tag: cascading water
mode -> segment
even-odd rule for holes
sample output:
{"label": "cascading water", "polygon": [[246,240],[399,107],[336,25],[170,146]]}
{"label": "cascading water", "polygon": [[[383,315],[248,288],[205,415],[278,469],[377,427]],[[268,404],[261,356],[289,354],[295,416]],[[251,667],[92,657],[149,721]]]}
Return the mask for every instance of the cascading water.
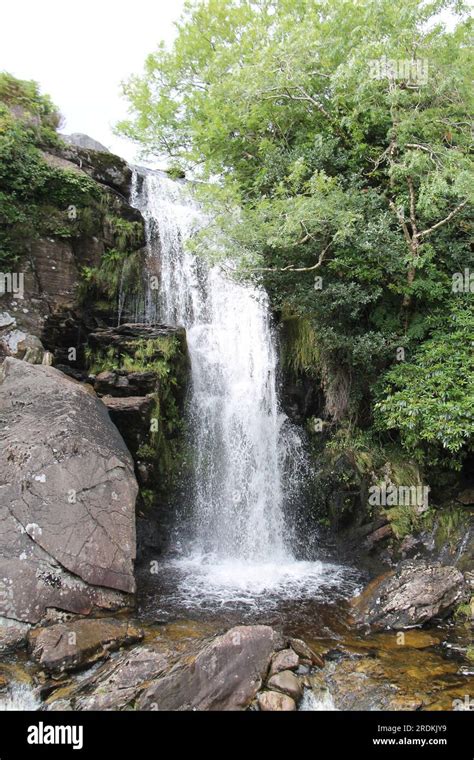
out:
{"label": "cascading water", "polygon": [[189,403],[189,417],[194,455],[194,489],[192,499],[192,539],[182,552],[181,566],[189,570],[184,583],[207,593],[237,587],[253,594],[272,588],[289,595],[310,578],[319,582],[328,573],[333,581],[341,568],[318,562],[296,562],[292,549],[291,530],[284,510],[297,493],[305,458],[300,437],[279,407],[277,391],[277,356],[266,294],[261,287],[236,282],[218,266],[209,266],[186,249],[185,242],[203,223],[203,215],[184,184],[172,180],[164,173],[151,171],[134,178],[132,202],[143,213],[147,229],[149,273],[158,273],[159,290],[148,289],[142,319],[185,327],[191,364],[191,389]]}

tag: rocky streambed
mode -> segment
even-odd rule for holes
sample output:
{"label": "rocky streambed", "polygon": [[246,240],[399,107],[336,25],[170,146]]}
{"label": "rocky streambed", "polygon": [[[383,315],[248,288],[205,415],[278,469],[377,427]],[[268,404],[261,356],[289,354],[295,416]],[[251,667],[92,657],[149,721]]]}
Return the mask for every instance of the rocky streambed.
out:
{"label": "rocky streambed", "polygon": [[[446,576],[446,568],[412,568],[408,583],[410,564],[379,580],[378,591],[380,604],[392,618],[392,630],[380,630],[381,611],[374,627],[371,622],[375,583],[354,600],[286,602],[248,612],[245,626],[237,624],[241,611],[223,606],[191,611],[188,617],[173,616],[171,610],[160,609],[161,622],[152,619],[145,592],[135,617],[125,614],[89,619],[72,614],[51,614],[46,622],[27,631],[21,626],[5,628],[2,640],[3,658],[0,667],[0,696],[2,709],[77,710],[233,710],[287,711],[304,710],[454,710],[470,708],[474,688],[471,629],[467,616],[416,627],[397,629],[395,615],[424,615],[428,602],[442,616],[448,587],[440,583],[440,575]],[[451,575],[450,596],[466,592],[463,584],[454,571]],[[424,603],[417,608],[413,595],[420,581],[425,585]],[[433,578],[432,594],[428,587],[428,575]]]}

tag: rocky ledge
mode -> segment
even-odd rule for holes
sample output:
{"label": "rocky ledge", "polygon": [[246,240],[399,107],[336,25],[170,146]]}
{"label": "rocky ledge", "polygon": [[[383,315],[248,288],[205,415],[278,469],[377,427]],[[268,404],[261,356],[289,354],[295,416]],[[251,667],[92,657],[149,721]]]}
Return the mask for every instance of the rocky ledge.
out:
{"label": "rocky ledge", "polygon": [[392,628],[399,630],[421,625],[434,618],[445,618],[463,598],[467,593],[467,587],[461,572],[453,566],[444,566],[438,563],[432,564],[422,561],[408,561],[401,562],[397,569],[379,576],[368,585],[362,594],[353,600],[353,614],[355,620],[359,625],[376,629]]}

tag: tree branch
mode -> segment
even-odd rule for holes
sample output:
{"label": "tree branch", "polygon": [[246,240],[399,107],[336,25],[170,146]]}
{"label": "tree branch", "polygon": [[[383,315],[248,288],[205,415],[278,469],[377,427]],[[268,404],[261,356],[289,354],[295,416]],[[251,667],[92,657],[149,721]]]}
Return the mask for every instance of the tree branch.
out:
{"label": "tree branch", "polygon": [[389,199],[389,203],[390,207],[395,214],[402,228],[406,241],[412,251],[413,246],[413,242],[408,229],[405,219],[403,215],[399,210],[393,200]]}
{"label": "tree branch", "polygon": [[409,190],[410,204],[410,221],[412,229],[412,239],[415,243],[417,236],[416,213],[415,193],[413,182],[412,178],[407,176],[407,182]]}
{"label": "tree branch", "polygon": [[407,143],[404,147],[411,149],[417,149],[422,151],[428,153],[435,166],[441,166],[441,163],[438,158],[436,153],[430,148],[421,144],[415,143]]}
{"label": "tree branch", "polygon": [[418,233],[417,237],[420,238],[424,237],[430,234],[435,230],[447,223],[468,203],[467,199],[460,204],[446,217],[442,220],[437,223],[430,228]]}
{"label": "tree branch", "polygon": [[329,244],[323,249],[320,254],[317,262],[313,266],[307,267],[296,267],[292,264],[285,267],[279,268],[250,268],[245,271],[277,272],[306,272],[313,271],[317,269],[321,266],[328,251],[333,241],[331,240]]}

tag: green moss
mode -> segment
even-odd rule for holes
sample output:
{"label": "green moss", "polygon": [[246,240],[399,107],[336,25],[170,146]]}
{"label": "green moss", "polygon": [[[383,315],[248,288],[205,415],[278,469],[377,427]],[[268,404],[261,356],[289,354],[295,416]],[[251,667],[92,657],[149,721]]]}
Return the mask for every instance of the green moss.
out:
{"label": "green moss", "polygon": [[429,511],[419,514],[413,506],[409,505],[400,505],[384,511],[391,525],[394,534],[397,539],[401,540],[405,537],[419,531],[424,528],[429,527],[432,523],[432,512]]}
{"label": "green moss", "polygon": [[140,490],[140,495],[142,502],[143,507],[147,510],[151,509],[154,504],[156,499],[156,495],[154,491],[150,489],[142,488]]}
{"label": "green moss", "polygon": [[284,311],[282,318],[282,361],[283,365],[287,371],[294,375],[304,372],[313,375],[317,374],[319,362],[319,353],[317,343],[317,337],[310,320]]}
{"label": "green moss", "polygon": [[79,291],[79,298],[82,303],[90,302],[95,303],[109,299],[108,307],[110,311],[110,299],[117,300],[121,292],[129,296],[138,295],[143,291],[142,275],[143,271],[143,254],[141,250],[127,251],[111,248],[104,252],[99,265],[95,267],[84,266],[81,270],[81,281]]}
{"label": "green moss", "polygon": [[467,519],[462,509],[456,506],[452,505],[437,512],[437,527],[435,537],[436,545],[439,547],[446,545],[454,548],[458,542],[467,527]]}
{"label": "green moss", "polygon": [[157,388],[153,396],[153,406],[150,414],[151,422],[149,434],[138,450],[137,459],[147,464],[156,485],[152,492],[163,500],[168,499],[187,460],[187,454],[185,444],[185,425],[182,410],[182,405],[187,374],[187,362],[183,344],[176,335],[163,335],[150,338],[124,341],[119,352],[115,347],[109,347],[106,352],[93,351],[87,347],[85,354],[89,370],[93,375],[108,370],[135,372],[153,371],[157,376]]}
{"label": "green moss", "polygon": [[114,239],[114,247],[120,251],[124,252],[136,249],[140,244],[143,234],[143,228],[141,223],[137,222],[131,222],[123,218],[106,214],[105,221]]}
{"label": "green moss", "polygon": [[474,597],[471,598],[469,602],[464,602],[458,605],[454,613],[454,618],[459,621],[468,623],[473,619],[474,615]]}

